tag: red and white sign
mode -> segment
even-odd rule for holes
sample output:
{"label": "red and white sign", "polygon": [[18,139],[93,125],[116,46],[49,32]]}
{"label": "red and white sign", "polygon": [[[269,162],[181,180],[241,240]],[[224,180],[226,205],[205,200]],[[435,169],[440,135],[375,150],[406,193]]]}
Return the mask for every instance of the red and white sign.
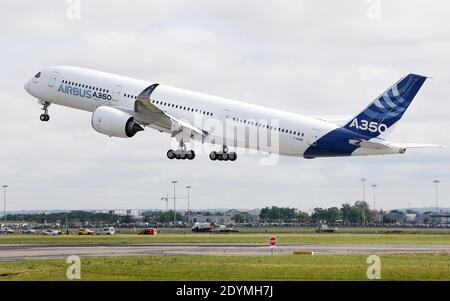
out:
{"label": "red and white sign", "polygon": [[276,246],[277,242],[277,240],[275,236],[271,236],[269,240],[270,246],[272,248],[274,248]]}

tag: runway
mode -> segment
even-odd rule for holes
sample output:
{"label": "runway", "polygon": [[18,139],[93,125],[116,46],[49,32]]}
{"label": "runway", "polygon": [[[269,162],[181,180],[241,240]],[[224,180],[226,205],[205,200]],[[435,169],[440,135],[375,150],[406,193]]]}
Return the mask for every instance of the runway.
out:
{"label": "runway", "polygon": [[[81,257],[133,256],[154,255],[177,255],[181,256],[194,255],[237,256],[258,256],[271,255],[271,249],[267,246],[252,244],[150,244],[128,245],[84,245],[80,244],[52,245],[26,245],[0,245],[0,261],[12,261],[30,259],[66,258],[70,255],[77,255]],[[366,253],[370,254],[385,253],[424,253],[441,252],[450,253],[450,245],[421,245],[417,244],[375,245],[316,244],[314,245],[279,245],[274,250],[274,255],[291,255],[295,251],[311,251],[315,254],[341,254]]]}

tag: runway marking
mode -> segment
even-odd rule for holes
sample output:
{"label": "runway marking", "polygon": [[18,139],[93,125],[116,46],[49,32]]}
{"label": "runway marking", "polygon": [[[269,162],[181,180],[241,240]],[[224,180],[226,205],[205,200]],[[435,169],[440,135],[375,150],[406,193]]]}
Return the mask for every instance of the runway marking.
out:
{"label": "runway marking", "polygon": [[[272,253],[268,246],[249,244],[148,244],[134,245],[86,245],[78,244],[76,245],[6,245],[0,246],[0,261],[10,261],[28,259],[63,258],[72,255],[76,255],[84,257],[132,256],[159,255],[175,255],[180,256],[191,255],[234,256],[268,256]],[[323,254],[394,253],[432,253],[439,252],[450,253],[450,245],[423,245],[415,244],[407,245],[403,244],[393,245],[351,245],[345,244],[341,245],[331,244],[317,244],[313,245],[280,245],[274,250],[274,254],[278,256],[283,256],[292,255],[294,251],[302,251],[313,252],[318,255]]]}

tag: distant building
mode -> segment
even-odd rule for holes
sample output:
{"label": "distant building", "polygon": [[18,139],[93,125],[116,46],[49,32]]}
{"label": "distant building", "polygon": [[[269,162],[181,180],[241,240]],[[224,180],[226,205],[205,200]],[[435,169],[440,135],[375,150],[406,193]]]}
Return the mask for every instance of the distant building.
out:
{"label": "distant building", "polygon": [[237,209],[232,209],[222,212],[210,212],[212,211],[204,212],[193,212],[191,216],[191,221],[200,222],[207,222],[219,224],[227,224],[235,222],[233,219],[236,215],[241,215],[244,221],[251,223],[255,223],[259,222],[259,217],[260,209],[249,210]]}
{"label": "distant building", "polygon": [[429,214],[430,220],[432,223],[443,224],[449,224],[450,220],[450,212],[440,212],[438,213],[433,213]]}
{"label": "distant building", "polygon": [[397,212],[390,212],[386,214],[385,214],[383,218],[384,222],[391,223],[401,223],[405,221],[406,219],[405,214]]}
{"label": "distant building", "polygon": [[405,214],[405,221],[408,223],[415,223],[416,221],[417,214]]}
{"label": "distant building", "polygon": [[231,223],[231,217],[223,214],[216,214],[218,213],[212,214],[206,214],[203,212],[195,212],[191,217],[191,221],[196,222],[208,222],[218,224],[224,224]]}
{"label": "distant building", "polygon": [[244,220],[249,223],[258,223],[260,219],[259,216],[261,210],[259,209],[250,210],[236,209],[232,209],[225,212],[225,215],[230,217],[231,219],[235,216],[237,215],[241,215]]}

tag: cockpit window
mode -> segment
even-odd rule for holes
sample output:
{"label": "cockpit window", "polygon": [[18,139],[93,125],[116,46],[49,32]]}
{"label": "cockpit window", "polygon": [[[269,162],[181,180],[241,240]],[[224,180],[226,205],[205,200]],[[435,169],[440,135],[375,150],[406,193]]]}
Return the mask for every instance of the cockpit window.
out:
{"label": "cockpit window", "polygon": [[41,76],[41,72],[39,72],[33,77],[38,78]]}

